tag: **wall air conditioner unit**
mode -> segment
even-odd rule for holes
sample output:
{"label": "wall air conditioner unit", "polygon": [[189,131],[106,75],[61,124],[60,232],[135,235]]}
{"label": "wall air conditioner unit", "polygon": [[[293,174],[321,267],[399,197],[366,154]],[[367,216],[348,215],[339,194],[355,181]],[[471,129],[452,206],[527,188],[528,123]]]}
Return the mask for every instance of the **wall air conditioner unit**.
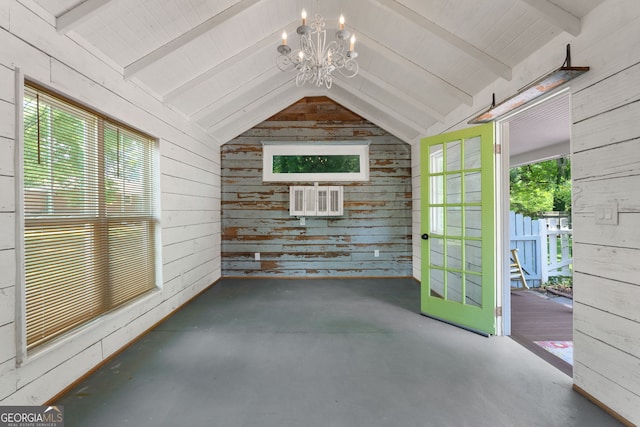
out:
{"label": "wall air conditioner unit", "polygon": [[317,186],[290,186],[290,215],[299,217],[318,216],[343,216],[343,186]]}

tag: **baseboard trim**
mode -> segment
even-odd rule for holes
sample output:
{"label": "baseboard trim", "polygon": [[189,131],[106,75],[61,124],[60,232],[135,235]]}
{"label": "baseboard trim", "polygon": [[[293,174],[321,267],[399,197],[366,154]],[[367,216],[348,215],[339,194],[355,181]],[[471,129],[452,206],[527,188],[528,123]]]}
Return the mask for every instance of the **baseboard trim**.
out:
{"label": "baseboard trim", "polygon": [[202,294],[217,284],[222,279],[220,278],[215,281],[179,306],[126,344],[96,365],[84,374],[44,403],[43,406],[51,406],[58,400],[68,393],[80,383],[92,375],[119,355],[131,346],[143,338],[154,329],[164,322]]}
{"label": "baseboard trim", "polygon": [[635,424],[625,418],[595,397],[580,387],[573,383],[573,389],[584,397],[603,410],[615,419],[622,424],[627,427],[637,427]]}

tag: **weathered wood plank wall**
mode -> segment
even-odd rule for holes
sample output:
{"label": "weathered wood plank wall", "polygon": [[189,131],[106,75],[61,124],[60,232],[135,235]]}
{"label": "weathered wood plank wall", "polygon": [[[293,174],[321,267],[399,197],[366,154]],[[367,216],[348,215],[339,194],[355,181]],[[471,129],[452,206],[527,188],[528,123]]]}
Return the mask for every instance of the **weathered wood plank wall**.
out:
{"label": "weathered wood plank wall", "polygon": [[[378,127],[323,96],[303,99],[226,144],[221,148],[222,188],[222,275],[226,277],[315,277],[412,276],[411,246],[411,172],[410,147]],[[370,181],[337,183],[344,186],[344,216],[333,218],[307,217],[305,225],[289,214],[289,183],[262,183],[262,140],[286,141],[370,140]],[[260,260],[255,260],[255,253],[260,253]],[[374,250],[379,250],[379,257],[374,256]]]}

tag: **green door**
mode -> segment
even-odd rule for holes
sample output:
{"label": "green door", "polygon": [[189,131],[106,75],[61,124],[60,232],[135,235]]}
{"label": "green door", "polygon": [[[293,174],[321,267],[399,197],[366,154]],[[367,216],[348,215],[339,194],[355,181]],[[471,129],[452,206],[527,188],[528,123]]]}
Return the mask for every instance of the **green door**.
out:
{"label": "green door", "polygon": [[483,334],[495,334],[495,287],[494,176],[494,123],[488,124],[427,138],[421,139],[421,184],[422,264],[421,309],[423,314],[446,321]]}

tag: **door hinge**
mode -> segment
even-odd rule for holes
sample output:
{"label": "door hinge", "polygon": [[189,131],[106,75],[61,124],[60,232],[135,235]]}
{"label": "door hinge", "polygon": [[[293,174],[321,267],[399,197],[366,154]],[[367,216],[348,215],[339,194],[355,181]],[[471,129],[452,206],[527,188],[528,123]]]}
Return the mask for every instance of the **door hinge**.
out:
{"label": "door hinge", "polygon": [[497,308],[496,306],[495,313],[496,317],[498,317],[502,316],[502,306],[498,306]]}
{"label": "door hinge", "polygon": [[499,144],[494,144],[494,153],[497,154],[501,154],[501,145]]}

